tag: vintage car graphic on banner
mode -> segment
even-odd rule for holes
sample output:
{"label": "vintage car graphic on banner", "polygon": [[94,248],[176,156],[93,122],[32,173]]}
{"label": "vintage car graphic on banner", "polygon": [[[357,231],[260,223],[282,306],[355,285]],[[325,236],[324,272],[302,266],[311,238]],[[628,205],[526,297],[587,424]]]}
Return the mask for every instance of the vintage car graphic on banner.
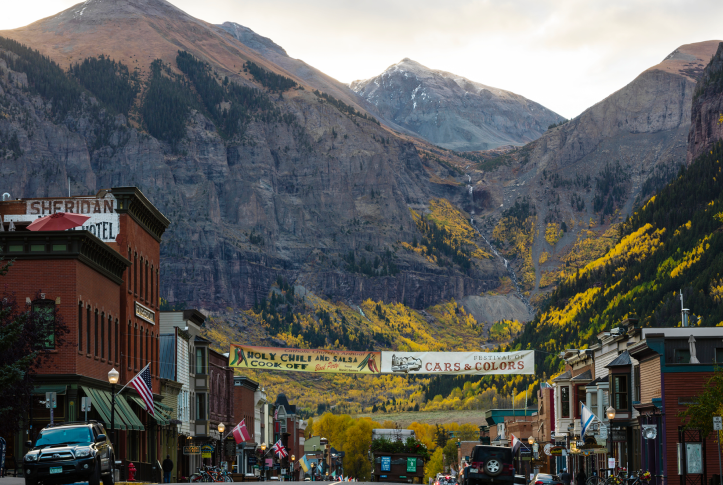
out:
{"label": "vintage car graphic on banner", "polygon": [[534,374],[534,351],[530,350],[511,352],[407,352],[383,351],[381,373],[430,374],[474,374],[478,375],[493,374]]}
{"label": "vintage car graphic on banner", "polygon": [[319,349],[294,349],[245,346],[232,344],[229,356],[229,366],[237,368],[261,369],[285,371],[360,374],[380,374],[381,352],[342,351]]}

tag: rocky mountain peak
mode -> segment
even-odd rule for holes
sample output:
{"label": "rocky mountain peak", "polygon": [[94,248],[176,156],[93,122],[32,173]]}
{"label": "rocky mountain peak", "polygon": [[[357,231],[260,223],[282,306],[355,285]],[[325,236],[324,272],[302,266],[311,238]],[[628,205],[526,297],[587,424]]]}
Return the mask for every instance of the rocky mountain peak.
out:
{"label": "rocky mountain peak", "polygon": [[432,69],[409,58],[405,58],[390,66],[379,75],[369,79],[352,82],[349,87],[371,105],[376,107],[378,115],[436,144],[449,149],[466,151],[491,149],[504,145],[521,145],[537,138],[552,124],[561,121],[561,117],[543,106],[514,93],[486,85],[446,71]]}
{"label": "rocky mountain peak", "polygon": [[247,27],[234,22],[225,22],[218,26],[226,31],[239,41],[251,48],[265,55],[270,51],[282,56],[288,57],[287,53],[284,49],[269,38],[259,35],[251,29]]}

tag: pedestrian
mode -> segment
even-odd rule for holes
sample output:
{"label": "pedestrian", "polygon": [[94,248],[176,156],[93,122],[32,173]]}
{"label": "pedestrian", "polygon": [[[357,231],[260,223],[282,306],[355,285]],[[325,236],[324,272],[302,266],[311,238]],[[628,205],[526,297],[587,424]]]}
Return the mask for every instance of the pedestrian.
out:
{"label": "pedestrian", "polygon": [[570,485],[572,477],[567,471],[567,468],[564,468],[562,472],[559,476],[560,481],[562,481],[564,485]]}
{"label": "pedestrian", "polygon": [[579,472],[578,473],[575,478],[576,484],[577,485],[585,485],[587,481],[587,476],[583,468],[580,468]]}
{"label": "pedestrian", "polygon": [[174,465],[171,459],[170,460],[170,455],[167,455],[166,459],[163,461],[162,465],[162,469],[164,473],[164,483],[171,483],[171,473],[174,467]]}

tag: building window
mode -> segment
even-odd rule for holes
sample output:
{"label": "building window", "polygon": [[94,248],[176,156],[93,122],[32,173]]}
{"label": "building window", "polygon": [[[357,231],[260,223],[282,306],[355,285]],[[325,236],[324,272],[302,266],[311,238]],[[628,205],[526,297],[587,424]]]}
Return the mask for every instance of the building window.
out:
{"label": "building window", "polygon": [[613,400],[615,409],[624,411],[629,409],[628,394],[628,375],[613,375]]}
{"label": "building window", "polygon": [[594,392],[590,394],[590,408],[593,413],[595,416],[599,416],[598,411],[598,397],[597,392]]}
{"label": "building window", "polygon": [[140,289],[138,293],[141,299],[143,298],[144,286],[144,276],[145,272],[144,267],[144,259],[142,256],[140,259]]}
{"label": "building window", "polygon": [[207,420],[206,403],[206,393],[196,394],[196,420]]}
{"label": "building window", "polygon": [[151,283],[150,296],[151,299],[150,304],[152,308],[155,304],[154,302],[155,300],[154,296],[155,287],[156,289],[154,278],[154,265],[151,265],[150,276],[150,285]]}
{"label": "building window", "polygon": [[641,397],[640,392],[641,394],[640,371],[640,366],[634,366],[634,377],[633,400],[635,402],[641,402]]}
{"label": "building window", "polygon": [[104,349],[105,351],[105,313],[103,312],[101,313],[100,322],[100,356],[101,358],[105,358],[105,354]]}
{"label": "building window", "polygon": [[561,387],[561,418],[570,418],[570,387]]}
{"label": "building window", "polygon": [[115,324],[115,361],[119,363],[122,362],[121,357],[119,353],[121,344],[120,343],[120,330],[119,321],[116,317]]}
{"label": "building window", "polygon": [[674,349],[674,363],[682,363],[686,364],[690,363],[690,349]]}
{"label": "building window", "polygon": [[148,300],[148,289],[149,283],[148,279],[149,275],[148,273],[149,269],[148,262],[146,259],[144,269],[144,299],[147,304]]}
{"label": "building window", "polygon": [[108,315],[108,324],[107,322],[108,328],[108,362],[112,362],[113,346],[113,324],[111,315]]}
{"label": "building window", "polygon": [[40,329],[40,335],[44,336],[42,344],[38,347],[46,349],[55,349],[55,303],[53,300],[45,299],[34,300],[32,304],[32,311],[35,315]]}
{"label": "building window", "polygon": [[90,304],[86,310],[86,353],[89,355],[91,352],[91,324],[92,312]]}
{"label": "building window", "polygon": [[723,363],[723,348],[716,348],[715,351],[715,362],[718,363]]}
{"label": "building window", "polygon": [[133,266],[133,290],[134,294],[137,294],[138,288],[138,276],[137,272],[138,262],[138,257],[137,253],[134,253]]}
{"label": "building window", "polygon": [[[131,269],[128,269],[129,273],[125,276],[127,276],[127,289],[130,293],[131,289]],[[128,259],[132,266],[133,261],[132,254],[132,251],[130,247],[128,249]]]}
{"label": "building window", "polygon": [[143,367],[144,365],[143,363],[144,359],[144,331],[143,327],[140,328],[139,341],[140,348],[139,350],[139,354],[140,362],[138,363],[138,367],[139,369]]}
{"label": "building window", "polygon": [[127,366],[130,371],[132,365],[131,360],[132,344],[132,332],[131,323],[129,319],[127,330],[127,339],[126,360]]}
{"label": "building window", "polygon": [[196,348],[196,374],[206,374],[205,369],[204,349],[202,348]]}
{"label": "building window", "polygon": [[94,356],[98,357],[98,323],[99,313],[97,308],[94,313]]}
{"label": "building window", "polygon": [[77,321],[78,329],[78,349],[81,353],[83,349],[83,324],[82,326],[83,318],[83,303],[80,301],[78,309],[78,323]]}

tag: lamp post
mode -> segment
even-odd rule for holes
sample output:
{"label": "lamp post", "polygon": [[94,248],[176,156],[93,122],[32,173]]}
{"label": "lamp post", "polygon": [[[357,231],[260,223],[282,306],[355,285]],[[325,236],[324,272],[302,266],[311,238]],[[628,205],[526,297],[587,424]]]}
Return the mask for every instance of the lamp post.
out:
{"label": "lamp post", "polygon": [[111,442],[115,448],[115,444],[114,437],[115,439],[114,424],[114,412],[116,397],[115,390],[115,386],[119,379],[119,372],[112,368],[108,373],[108,380],[111,385],[112,402],[111,411],[111,424],[110,422],[111,430]]}
{"label": "lamp post", "polygon": [[291,479],[293,482],[294,476],[294,469],[295,455],[292,454],[290,458],[291,460],[290,473]]}
{"label": "lamp post", "polygon": [[613,449],[612,420],[614,420],[616,413],[615,409],[610,405],[606,410],[606,415],[608,419],[608,426],[609,430],[608,434],[609,446],[609,453],[610,457],[614,458],[613,453]]}
{"label": "lamp post", "polygon": [[266,462],[265,453],[267,445],[264,441],[261,445],[262,457],[262,478],[264,482],[266,478]]}
{"label": "lamp post", "polygon": [[[219,447],[221,451],[219,455],[221,457],[221,461],[226,461],[222,458],[226,457],[224,455],[225,450],[223,448],[223,434],[225,430],[225,426],[222,422],[218,424],[217,429],[219,433],[219,444],[218,449]],[[220,467],[220,462],[219,465]]]}

